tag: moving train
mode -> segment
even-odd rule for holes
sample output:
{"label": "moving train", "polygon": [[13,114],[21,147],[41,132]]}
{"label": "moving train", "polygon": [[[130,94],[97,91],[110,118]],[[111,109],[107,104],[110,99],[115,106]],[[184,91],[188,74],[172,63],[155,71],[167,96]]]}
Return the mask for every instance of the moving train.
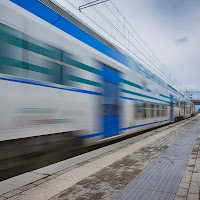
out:
{"label": "moving train", "polygon": [[54,137],[53,141],[61,140],[68,135],[80,138],[82,143],[89,144],[106,141],[118,137],[183,119],[194,115],[194,104],[182,94],[143,66],[129,55],[103,37],[57,2],[53,0],[0,0],[0,7],[0,94],[1,98],[0,109],[1,116],[0,125],[0,142],[23,140],[17,147],[26,143],[26,139],[35,141],[38,137],[45,141],[45,137]]}
{"label": "moving train", "polygon": [[173,87],[167,84],[162,80],[93,30],[74,16],[62,6],[52,0],[1,0],[0,15],[1,22],[0,26],[1,40],[0,50],[1,62],[0,70],[1,100],[0,108],[2,117],[0,123],[0,139],[5,140],[49,134],[80,130],[80,137],[85,140],[90,139],[90,141],[103,139],[121,134],[125,134],[185,118],[190,117],[194,112],[194,105]]}

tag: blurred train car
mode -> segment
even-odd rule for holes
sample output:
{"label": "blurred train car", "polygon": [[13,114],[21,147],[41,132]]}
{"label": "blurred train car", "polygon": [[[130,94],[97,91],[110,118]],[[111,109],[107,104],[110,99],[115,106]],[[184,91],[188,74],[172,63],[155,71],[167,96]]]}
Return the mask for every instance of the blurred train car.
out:
{"label": "blurred train car", "polygon": [[[1,161],[19,156],[25,153],[34,157],[41,157],[43,165],[48,164],[44,158],[51,153],[53,158],[51,162],[55,162],[64,158],[68,151],[79,145],[96,143],[154,127],[189,117],[194,114],[194,107],[192,103],[176,90],[144,67],[119,48],[107,40],[55,1],[51,0],[0,0],[0,78],[1,98],[0,109],[1,113],[0,128],[0,134],[1,148],[7,148],[8,156],[5,156],[5,151],[1,151]],[[6,170],[4,163],[0,171]],[[35,168],[33,163],[27,169]]]}

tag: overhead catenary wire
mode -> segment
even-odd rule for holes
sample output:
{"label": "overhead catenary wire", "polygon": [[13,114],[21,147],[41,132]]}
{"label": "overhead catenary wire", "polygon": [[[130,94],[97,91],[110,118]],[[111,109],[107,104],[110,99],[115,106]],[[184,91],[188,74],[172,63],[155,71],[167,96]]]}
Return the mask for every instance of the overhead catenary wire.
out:
{"label": "overhead catenary wire", "polygon": [[[164,68],[165,69],[165,73],[166,73],[168,77],[173,78],[176,83],[179,84],[176,86],[181,87],[185,90],[186,90],[181,83],[174,78],[168,71],[161,61],[157,57],[153,52],[144,41],[137,32],[128,21],[127,22],[131,28],[140,39],[143,43],[153,55],[161,65],[163,69]],[[117,11],[117,13],[118,13],[123,17],[122,13],[118,10],[118,8],[114,5],[112,1],[110,1],[113,6]],[[145,50],[139,43],[138,44]],[[137,39],[136,41],[138,42]],[[107,5],[106,6],[107,8]]]}
{"label": "overhead catenary wire", "polygon": [[[85,12],[81,12],[84,16],[96,26],[109,36],[112,40],[116,41],[121,47],[123,49],[132,55],[136,58],[146,66],[152,70],[161,77],[169,84],[171,84],[181,90],[184,88],[168,71],[163,64],[155,55],[153,52],[144,41],[136,31],[131,25],[125,18],[118,9],[113,3],[112,1],[107,1],[110,2],[117,11],[117,15],[116,13],[115,15],[111,8],[108,7],[108,4],[104,3],[103,3],[110,12],[117,20],[117,26],[116,26],[103,14],[95,7],[90,7],[95,10],[96,13],[106,21],[106,23],[116,31],[120,35],[124,38],[124,44],[118,40],[111,34],[107,31],[90,17]],[[74,5],[71,1],[67,0],[64,0],[68,3],[75,9],[78,11],[78,6]],[[132,39],[144,50],[146,54],[139,49],[132,41]],[[119,25],[123,27],[124,29],[122,33],[119,29]],[[138,38],[137,40],[134,35],[133,37],[132,31],[135,33]],[[121,15],[123,22],[119,19],[119,15]],[[85,0],[86,3],[90,3],[89,1]],[[140,43],[142,42],[144,44],[143,45]],[[139,43],[138,39],[141,41]],[[134,52],[136,49],[136,53]]]}
{"label": "overhead catenary wire", "polygon": [[[160,59],[157,58],[157,57],[153,52],[148,46],[146,43],[140,36],[137,32],[128,21],[127,22],[132,30],[133,30],[138,37],[148,49],[160,63],[166,71],[168,71],[160,60]],[[110,2],[120,15],[123,16],[122,14],[118,9],[113,3],[111,0]],[[138,44],[145,50],[139,43]],[[169,75],[171,75],[170,72]],[[137,39],[136,41],[138,42]]]}
{"label": "overhead catenary wire", "polygon": [[96,0],[92,2],[89,2],[89,3],[79,6],[79,11],[83,10],[82,9],[90,7],[96,5],[109,1],[110,0]]}
{"label": "overhead catenary wire", "polygon": [[[138,59],[144,63],[149,66],[148,63],[147,63],[133,52],[132,52]],[[165,77],[163,77],[163,75],[158,72],[154,69],[153,69],[155,72],[165,79]],[[105,19],[113,28],[115,28],[111,22],[109,22],[108,18],[107,20]],[[74,5],[75,4],[73,4],[67,0],[68,4],[69,2],[71,6],[72,4],[74,8],[77,9],[76,5],[75,7]],[[102,15],[99,11],[95,11],[98,12],[98,13],[101,17]],[[170,80],[167,81],[171,82],[172,84],[174,83]],[[88,15],[84,15],[88,18],[89,18]],[[124,45],[122,43],[119,44]],[[145,56],[142,52],[140,53],[143,54]],[[101,29],[103,28],[101,27],[100,27]],[[121,31],[120,33],[122,34]],[[134,46],[133,43],[132,45]],[[105,32],[105,29],[104,30]],[[130,41],[129,42],[130,44]]]}
{"label": "overhead catenary wire", "polygon": [[[104,18],[104,17],[96,8],[92,8],[96,10],[95,11],[109,23],[116,31],[120,32],[120,33],[123,37],[123,33],[122,33],[116,29],[116,28],[108,19]],[[146,65],[150,67],[148,63],[147,63],[133,52],[131,51],[134,56],[141,61]],[[89,16],[84,13],[81,13],[86,17],[96,25],[98,24],[93,20],[89,17]],[[129,41],[129,44],[133,44],[131,45],[134,46],[142,55],[148,59],[136,46]],[[66,1],[77,10],[79,9],[72,3],[68,0],[64,0]],[[114,39],[116,39],[110,35],[107,31],[100,26],[98,25],[98,27],[105,31],[110,36]],[[152,69],[163,78],[165,79],[165,77],[153,68]],[[168,80],[169,82],[173,84],[174,83],[170,80]],[[118,43],[120,43],[123,47],[123,44],[118,41]],[[86,0],[85,2],[87,2]]]}
{"label": "overhead catenary wire", "polygon": [[[130,50],[129,50],[136,58],[144,63],[144,64],[149,65],[148,63],[147,63],[133,52]],[[92,21],[95,25],[100,26],[95,22],[93,22],[95,21],[90,18],[91,17],[85,16]],[[109,34],[111,38],[112,37],[114,40],[115,38],[106,31],[104,32],[107,32],[108,36]],[[118,41],[119,44],[124,45],[122,43]],[[159,72],[156,71],[156,73],[160,74],[159,73]],[[164,78],[161,73],[160,76],[162,76]],[[102,30],[106,30],[104,29],[102,28]],[[155,71],[155,70],[154,69],[154,71]],[[172,82],[171,81],[171,83],[172,83]]]}
{"label": "overhead catenary wire", "polygon": [[[135,39],[135,36],[134,38],[132,34],[131,36],[138,44],[150,57],[151,58],[157,63],[158,64],[157,62],[158,61],[161,65],[163,69],[164,68],[165,71],[164,72],[168,78],[173,78],[179,86],[180,84],[181,86],[180,82],[177,81],[168,71],[163,64],[157,57],[153,52],[144,41],[137,32],[127,20],[126,21],[127,23],[134,32],[143,43],[148,49],[153,56],[157,59],[157,61],[154,58],[152,58],[152,57],[144,47],[139,43],[137,39]],[[112,2],[113,1],[110,1],[113,6],[117,11],[117,13],[119,13],[124,19],[124,17],[120,11],[118,9]],[[109,10],[112,14],[113,15],[117,18],[118,18],[106,4],[104,4]]]}
{"label": "overhead catenary wire", "polygon": [[[118,30],[117,29],[110,20],[105,17],[97,8],[93,7],[92,8],[103,18],[117,31],[123,36],[121,37],[124,37],[123,33]],[[167,77],[166,78],[163,76],[162,71],[161,73],[157,71],[153,68],[146,62],[139,57],[135,54],[134,54],[138,59],[144,61],[142,62],[146,64],[145,65],[149,66],[149,67],[163,78],[164,78],[165,81],[166,79],[167,78],[167,79],[171,84],[175,84]],[[145,55],[143,54],[145,53],[141,52],[142,51],[138,49],[133,43],[129,41],[130,44],[138,50],[141,54],[142,55],[149,61],[149,58]],[[155,68],[156,67],[159,71],[160,69],[156,66],[154,65],[156,64],[153,64]],[[87,2],[89,1],[85,0],[83,1]],[[123,19],[125,19],[124,16]],[[121,23],[122,25],[124,24],[122,23]]]}
{"label": "overhead catenary wire", "polygon": [[[142,39],[132,26],[131,27],[130,23],[126,20],[129,25],[131,28],[141,40],[153,55],[157,58],[152,51]],[[144,51],[145,49],[145,52],[150,56],[151,56],[148,52],[147,50],[146,52],[146,49],[139,43],[137,39],[134,39],[136,38],[132,36],[134,35],[131,35],[133,38]],[[119,12],[121,16],[125,19],[121,13],[112,2],[113,1],[110,1],[113,6],[114,6],[117,11],[118,14]],[[109,10],[112,14],[114,16],[117,18],[119,17],[115,15],[109,7],[105,4],[104,4]],[[122,22],[121,24],[123,25]],[[167,70],[166,67],[165,69]]]}

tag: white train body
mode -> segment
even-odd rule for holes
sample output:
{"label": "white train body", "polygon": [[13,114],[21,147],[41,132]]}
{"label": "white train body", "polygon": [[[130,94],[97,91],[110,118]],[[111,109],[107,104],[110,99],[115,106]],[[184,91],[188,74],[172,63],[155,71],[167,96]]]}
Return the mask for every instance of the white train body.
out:
{"label": "white train body", "polygon": [[[132,67],[128,66],[109,56],[109,52],[114,51],[130,60],[126,54],[107,47],[108,55],[106,55],[103,48],[105,45],[100,41],[103,50],[95,49],[96,42],[93,47],[81,40],[73,35],[62,30],[62,26],[68,26],[64,22],[63,16],[60,16],[60,20],[49,22],[37,15],[38,13],[37,9],[38,3],[42,8],[46,6],[37,0],[14,0],[10,1],[6,0],[1,0],[0,5],[0,21],[1,41],[0,54],[1,58],[0,73],[0,96],[1,100],[0,107],[1,114],[0,127],[0,141],[22,138],[60,133],[80,130],[79,135],[86,142],[102,141],[108,138],[117,137],[123,134],[127,134],[157,126],[182,118],[189,117],[195,112],[191,102],[187,101],[177,93],[170,91],[168,86],[161,80],[140,65],[135,62]],[[135,65],[140,66],[141,71],[137,72],[133,69]],[[174,105],[174,98],[178,99],[178,104]],[[170,109],[170,94],[172,104]],[[146,70],[142,75],[142,69]],[[184,102],[181,108],[180,102]],[[49,13],[49,18],[53,17]],[[84,31],[76,26],[80,31]]]}

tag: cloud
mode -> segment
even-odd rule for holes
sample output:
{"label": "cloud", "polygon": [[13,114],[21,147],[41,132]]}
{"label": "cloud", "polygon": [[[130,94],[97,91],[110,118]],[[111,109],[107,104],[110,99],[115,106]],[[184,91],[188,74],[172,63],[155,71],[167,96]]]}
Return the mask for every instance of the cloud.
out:
{"label": "cloud", "polygon": [[175,42],[177,46],[181,44],[187,43],[189,41],[189,37],[187,36],[183,36],[185,37],[182,37],[176,40]]}

